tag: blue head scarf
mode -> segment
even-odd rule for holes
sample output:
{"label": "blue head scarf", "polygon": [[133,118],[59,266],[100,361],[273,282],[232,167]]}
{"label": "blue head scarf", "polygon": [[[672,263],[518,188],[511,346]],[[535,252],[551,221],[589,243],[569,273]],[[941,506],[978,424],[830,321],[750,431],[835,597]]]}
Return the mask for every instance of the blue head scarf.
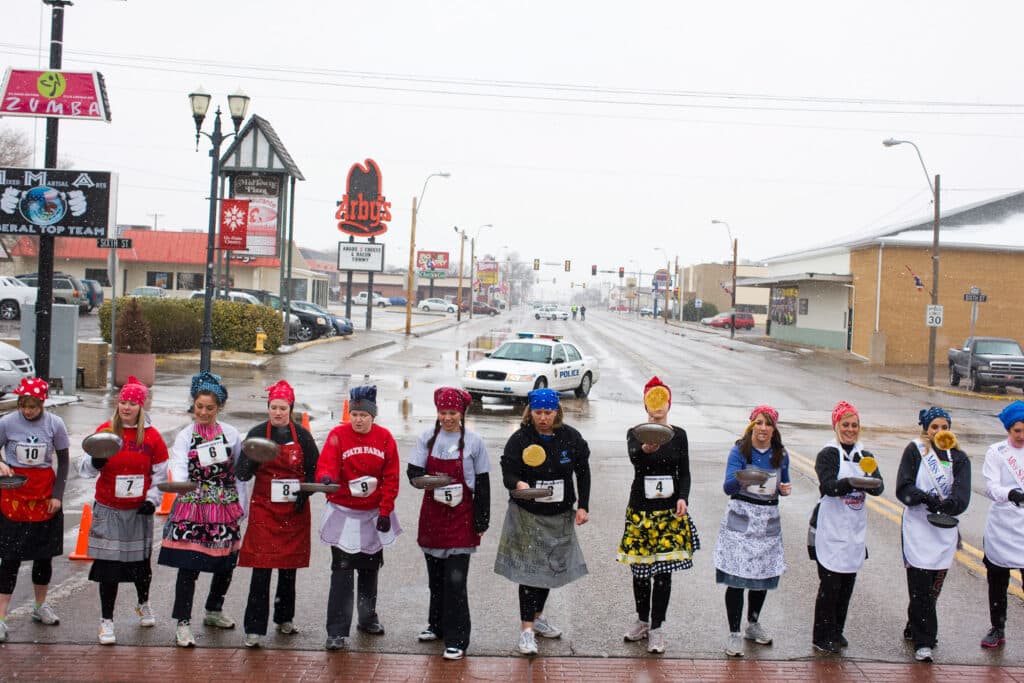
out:
{"label": "blue head scarf", "polygon": [[204,371],[192,376],[190,394],[193,400],[197,397],[200,392],[211,392],[217,397],[219,405],[226,402],[228,395],[227,389],[220,383],[221,377],[213,374],[207,371]]}
{"label": "blue head scarf", "polygon": [[1017,400],[1004,408],[999,415],[999,417],[1005,429],[1009,430],[1017,421],[1024,421],[1024,402]]}
{"label": "blue head scarf", "polygon": [[356,410],[366,412],[372,416],[376,417],[377,413],[377,407],[376,403],[377,389],[375,385],[363,385],[350,388],[350,396],[351,402],[350,407],[350,411]]}
{"label": "blue head scarf", "polygon": [[528,398],[531,410],[537,410],[541,409],[556,410],[559,408],[559,393],[553,389],[547,388],[542,388],[533,390],[528,393]]}
{"label": "blue head scarf", "polygon": [[942,408],[934,406],[919,411],[919,424],[926,430],[934,419],[941,417],[946,419],[950,426],[952,426],[952,420],[949,412]]}

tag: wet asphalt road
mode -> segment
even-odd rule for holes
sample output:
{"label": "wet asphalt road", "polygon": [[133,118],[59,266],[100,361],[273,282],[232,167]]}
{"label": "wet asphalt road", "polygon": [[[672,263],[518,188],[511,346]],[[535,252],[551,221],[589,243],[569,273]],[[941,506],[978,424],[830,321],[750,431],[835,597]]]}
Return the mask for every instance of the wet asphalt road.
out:
{"label": "wet asphalt road", "polygon": [[[668,657],[721,657],[727,629],[722,588],[715,585],[711,555],[726,500],[721,488],[725,458],[754,404],[769,403],[781,410],[781,432],[793,458],[794,494],[782,502],[788,571],[765,605],[761,621],[776,636],[773,647],[747,645],[747,656],[777,659],[811,658],[810,629],[817,576],[805,548],[807,518],[818,497],[812,459],[830,435],[828,416],[837,399],[849,400],[861,409],[865,445],[878,456],[889,487],[869,513],[869,559],[859,576],[847,626],[848,658],[906,662],[914,653],[900,638],[906,611],[906,587],[899,542],[899,505],[894,498],[894,482],[901,450],[916,433],[916,411],[935,401],[953,410],[954,427],[974,465],[974,499],[961,524],[966,550],[949,574],[939,605],[940,631],[936,662],[1019,664],[1024,648],[1014,636],[1024,630],[1020,599],[1011,598],[1007,647],[999,654],[980,650],[977,643],[988,627],[984,578],[977,573],[987,502],[980,470],[986,446],[1004,434],[994,416],[1002,402],[937,394],[882,379],[874,369],[823,353],[780,351],[715,332],[670,326],[621,314],[593,312],[585,322],[539,322],[516,310],[493,318],[478,318],[454,327],[417,319],[416,338],[387,332],[404,327],[404,312],[375,314],[374,332],[303,349],[260,369],[219,367],[232,393],[224,419],[245,431],[264,415],[264,388],[283,376],[297,387],[299,408],[309,411],[318,442],[338,420],[349,385],[370,381],[379,385],[379,424],[391,429],[405,455],[419,433],[433,426],[432,392],[438,385],[453,384],[467,364],[508,335],[521,329],[564,333],[601,362],[601,378],[585,401],[562,395],[568,422],[580,429],[592,449],[593,486],[590,523],[577,530],[591,572],[585,579],[552,592],[547,613],[566,633],[560,640],[540,642],[542,655],[648,656],[641,645],[624,643],[621,634],[634,618],[628,568],[614,561],[632,472],[624,449],[625,429],[645,419],[640,397],[643,384],[655,373],[674,389],[670,420],[689,431],[693,483],[689,507],[704,542],[692,570],[676,574],[667,624]],[[414,540],[420,493],[404,484],[396,506],[406,532],[395,547],[386,550],[378,610],[388,633],[381,638],[355,634],[348,645],[355,650],[426,653],[440,652],[438,645],[417,643],[414,637],[425,624],[427,597],[425,569]],[[507,499],[497,490],[492,502],[492,526],[471,564],[472,653],[506,655],[514,648],[518,630],[515,586],[491,571]],[[87,566],[62,559],[55,562],[53,600],[65,621],[56,629],[32,624],[27,616],[28,575],[22,571],[11,620],[11,641],[94,643],[99,609],[96,587],[86,580]],[[295,636],[270,635],[264,642],[267,647],[322,648],[330,553],[315,541],[311,568],[300,573],[298,618],[303,632]],[[134,603],[131,587],[122,587],[116,631],[121,644],[172,645],[173,571],[155,566],[153,604],[161,618],[156,629],[136,629],[130,608]],[[160,367],[153,415],[168,440],[186,420],[183,410],[191,366],[167,362]],[[485,437],[495,470],[504,440],[516,428],[521,407],[488,399],[472,408],[467,423]],[[82,404],[62,409],[75,438],[84,435],[109,415],[113,405],[97,391]],[[72,548],[76,511],[90,496],[90,482],[69,482],[67,551]],[[241,647],[242,630],[216,632],[196,626],[199,646]],[[241,623],[249,572],[238,569],[225,609]],[[198,623],[207,580],[201,578],[195,615]],[[387,344],[350,358],[351,349]]]}

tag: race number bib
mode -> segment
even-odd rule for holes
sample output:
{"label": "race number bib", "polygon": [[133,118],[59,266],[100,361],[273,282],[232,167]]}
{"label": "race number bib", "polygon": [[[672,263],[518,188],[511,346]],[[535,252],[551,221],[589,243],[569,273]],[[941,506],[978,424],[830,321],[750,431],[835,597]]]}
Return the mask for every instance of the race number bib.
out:
{"label": "race number bib", "polygon": [[463,488],[462,484],[453,484],[433,489],[433,496],[434,500],[450,507],[455,507],[461,503],[463,498]]}
{"label": "race number bib", "polygon": [[763,483],[750,485],[744,488],[748,493],[759,496],[772,496],[776,493],[778,485],[778,477],[776,472],[771,472],[769,478]]}
{"label": "race number bib", "polygon": [[299,479],[275,479],[271,481],[271,493],[270,500],[274,503],[282,503],[295,502],[297,499],[297,494],[299,490]]}
{"label": "race number bib", "polygon": [[644,490],[646,499],[661,499],[671,497],[674,492],[674,484],[672,476],[644,476]]}
{"label": "race number bib", "polygon": [[46,451],[46,444],[38,443],[18,443],[15,448],[16,459],[19,464],[25,466],[37,466],[43,464]]}
{"label": "race number bib", "polygon": [[116,498],[124,498],[128,499],[141,497],[145,493],[143,489],[145,479],[144,475],[117,475],[115,479],[114,494]]}
{"label": "race number bib", "polygon": [[196,450],[199,462],[201,466],[206,467],[227,462],[228,456],[227,445],[220,440],[202,443],[196,446]]}
{"label": "race number bib", "polygon": [[348,481],[351,495],[355,497],[368,497],[376,490],[378,483],[376,478],[371,476],[364,476]]}
{"label": "race number bib", "polygon": [[553,492],[548,496],[535,499],[536,502],[549,503],[561,503],[564,499],[564,480],[553,480],[551,481],[540,481],[536,482],[536,488],[549,488]]}

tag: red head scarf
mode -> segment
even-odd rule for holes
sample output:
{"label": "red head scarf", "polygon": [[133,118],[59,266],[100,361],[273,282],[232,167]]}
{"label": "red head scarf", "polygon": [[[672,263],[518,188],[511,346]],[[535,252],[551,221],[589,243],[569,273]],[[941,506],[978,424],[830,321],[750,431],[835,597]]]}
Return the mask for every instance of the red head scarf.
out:
{"label": "red head scarf", "polygon": [[763,414],[767,416],[773,425],[778,423],[778,411],[772,407],[767,405],[760,405],[755,407],[751,413],[749,419],[751,423],[756,419],[759,414]]}
{"label": "red head scarf", "polygon": [[447,410],[453,410],[463,414],[471,403],[472,399],[468,393],[460,389],[449,387],[441,387],[434,391],[434,402],[438,411]]}
{"label": "red head scarf", "polygon": [[853,405],[845,401],[840,401],[832,411],[831,420],[833,429],[845,415],[851,414],[859,416],[859,413]]}
{"label": "red head scarf", "polygon": [[131,402],[140,405],[145,403],[148,393],[148,389],[134,376],[130,375],[119,393],[119,400]]}
{"label": "red head scarf", "polygon": [[45,402],[48,398],[48,383],[44,380],[40,378],[23,378],[18,386],[13,393],[22,396],[29,396]]}
{"label": "red head scarf", "polygon": [[268,403],[273,400],[278,399],[283,400],[289,404],[289,406],[294,406],[295,398],[295,394],[293,388],[284,380],[280,380],[276,383],[267,389],[268,395]]}

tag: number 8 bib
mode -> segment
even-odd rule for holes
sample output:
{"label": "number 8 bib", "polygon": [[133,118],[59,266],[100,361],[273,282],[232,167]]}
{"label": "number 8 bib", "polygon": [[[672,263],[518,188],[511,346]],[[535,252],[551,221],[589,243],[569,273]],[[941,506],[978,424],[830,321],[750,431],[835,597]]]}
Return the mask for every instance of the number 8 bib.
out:
{"label": "number 8 bib", "polygon": [[286,503],[296,501],[299,488],[299,479],[275,479],[271,481],[271,493],[270,500],[274,503]]}

